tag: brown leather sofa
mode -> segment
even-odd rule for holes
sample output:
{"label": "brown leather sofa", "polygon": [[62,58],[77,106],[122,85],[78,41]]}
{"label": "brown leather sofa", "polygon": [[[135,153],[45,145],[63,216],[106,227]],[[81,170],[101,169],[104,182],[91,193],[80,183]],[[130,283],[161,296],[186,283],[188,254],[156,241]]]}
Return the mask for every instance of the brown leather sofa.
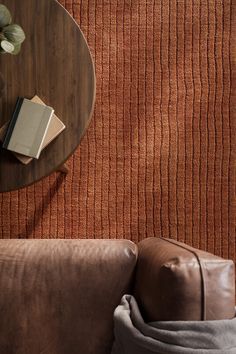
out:
{"label": "brown leather sofa", "polygon": [[[127,240],[0,240],[0,354],[110,354],[113,338],[113,311],[120,301],[123,294],[128,293],[134,293],[147,316],[156,311],[158,297],[157,290],[158,284],[156,271],[161,263],[157,251],[161,249],[159,240],[153,238],[142,241],[138,246]],[[224,291],[227,296],[226,308],[221,312],[221,316],[230,316],[234,310],[234,293],[229,288],[229,282],[224,283]],[[230,281],[234,280],[234,272],[230,271]],[[163,259],[163,249],[161,253]]]}

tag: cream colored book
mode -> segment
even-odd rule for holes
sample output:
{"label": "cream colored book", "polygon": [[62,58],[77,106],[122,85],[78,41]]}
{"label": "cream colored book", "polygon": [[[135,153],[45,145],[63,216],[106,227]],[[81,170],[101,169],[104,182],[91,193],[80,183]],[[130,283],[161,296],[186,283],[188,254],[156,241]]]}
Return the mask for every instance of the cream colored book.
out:
{"label": "cream colored book", "polygon": [[[44,139],[42,146],[42,150],[52,141],[65,129],[65,125],[64,124],[54,113],[51,120],[50,121],[49,126]],[[27,164],[31,162],[33,158],[31,157],[26,156],[22,154],[16,153],[14,151],[14,154],[17,158],[20,161],[24,164]],[[8,122],[1,128],[0,129],[0,140],[3,140],[7,128],[9,123]],[[44,103],[37,95],[33,97],[31,101],[37,103],[44,105],[46,104]]]}
{"label": "cream colored book", "polygon": [[19,97],[16,104],[13,114],[8,126],[3,142],[2,147],[13,152],[19,153],[24,155],[38,159],[40,155],[42,148],[43,142],[45,138],[49,125],[51,119],[54,112],[54,109],[48,106],[33,102],[25,98]]}

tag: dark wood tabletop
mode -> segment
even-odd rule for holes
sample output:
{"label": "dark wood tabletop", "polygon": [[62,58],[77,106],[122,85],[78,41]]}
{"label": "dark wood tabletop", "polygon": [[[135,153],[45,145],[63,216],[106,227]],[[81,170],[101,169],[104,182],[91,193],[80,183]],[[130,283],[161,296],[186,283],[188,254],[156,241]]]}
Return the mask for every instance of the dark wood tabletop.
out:
{"label": "dark wood tabletop", "polygon": [[65,162],[78,146],[90,122],[95,98],[95,74],[93,62],[87,43],[79,27],[73,19],[56,0],[2,0],[1,3],[5,4],[11,12],[14,22],[20,24],[25,31],[26,39],[22,46],[21,52],[16,57],[8,54],[0,55],[0,70],[5,81],[6,87],[3,95],[0,99],[0,126],[10,119],[18,96],[31,99],[36,94],[48,105],[53,107],[57,116],[66,124],[66,130],[43,150],[38,160],[34,160],[28,165],[23,165],[15,158],[11,152],[1,149],[0,154],[0,192],[15,190],[31,184],[54,172]]}

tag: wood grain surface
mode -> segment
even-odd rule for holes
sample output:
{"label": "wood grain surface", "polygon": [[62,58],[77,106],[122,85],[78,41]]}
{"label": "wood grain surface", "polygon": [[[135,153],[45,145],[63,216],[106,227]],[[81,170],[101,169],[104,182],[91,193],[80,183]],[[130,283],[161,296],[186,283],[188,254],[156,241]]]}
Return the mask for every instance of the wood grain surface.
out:
{"label": "wood grain surface", "polygon": [[1,2],[8,7],[12,14],[14,22],[22,26],[26,34],[26,39],[18,56],[0,55],[0,69],[6,84],[4,93],[0,100],[0,125],[4,124],[11,116],[16,100],[18,96],[31,98],[36,94],[47,104],[53,107],[56,113],[66,126],[66,130],[42,152],[39,160],[35,160],[27,166],[23,165],[8,151],[1,149],[0,154],[0,192],[15,190],[33,183],[50,174],[65,162],[78,146],[89,124],[94,105],[95,93],[95,75],[93,61],[86,41],[80,29],[74,20],[56,0],[21,0],[19,4],[18,0],[4,0]]}

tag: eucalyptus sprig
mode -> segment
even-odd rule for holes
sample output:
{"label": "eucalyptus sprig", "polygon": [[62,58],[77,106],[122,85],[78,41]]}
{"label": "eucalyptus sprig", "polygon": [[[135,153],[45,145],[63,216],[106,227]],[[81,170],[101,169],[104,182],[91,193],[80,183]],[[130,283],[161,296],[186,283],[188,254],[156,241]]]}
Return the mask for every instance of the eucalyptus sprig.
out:
{"label": "eucalyptus sprig", "polygon": [[0,52],[3,53],[7,53],[15,55],[19,53],[23,42],[25,39],[25,34],[22,28],[17,24],[12,23],[12,17],[10,12],[6,6],[2,4],[0,4]]}

